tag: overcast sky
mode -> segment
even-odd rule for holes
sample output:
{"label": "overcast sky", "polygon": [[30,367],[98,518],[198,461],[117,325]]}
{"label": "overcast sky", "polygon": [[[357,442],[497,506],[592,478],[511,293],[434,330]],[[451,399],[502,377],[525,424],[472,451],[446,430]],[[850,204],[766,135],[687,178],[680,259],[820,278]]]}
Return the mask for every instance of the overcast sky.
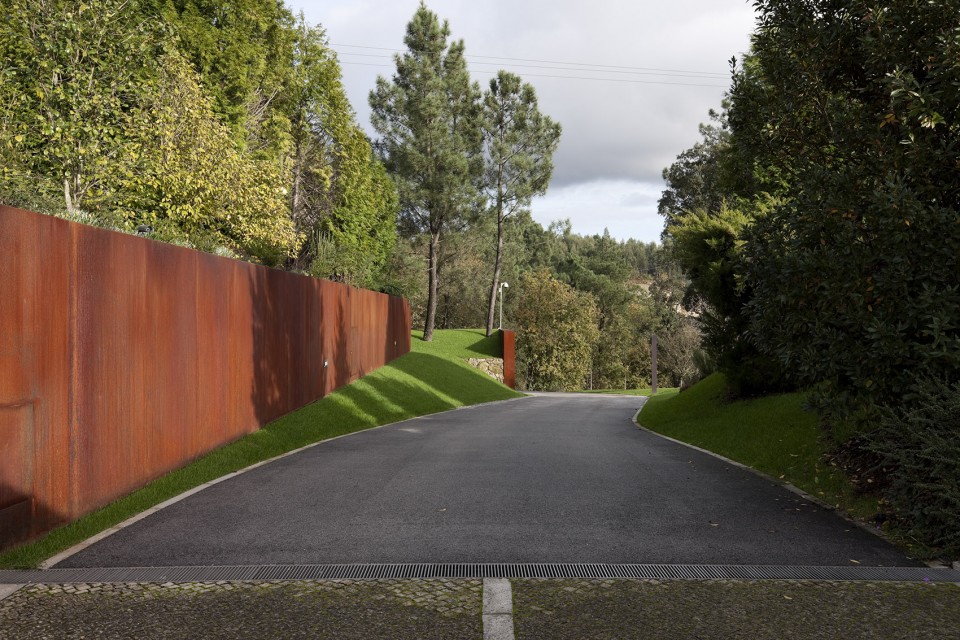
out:
{"label": "overcast sky", "polygon": [[[708,110],[719,107],[725,89],[729,87],[729,59],[747,51],[755,16],[749,0],[674,0],[667,2],[612,0],[428,0],[427,7],[449,22],[453,39],[464,39],[472,76],[484,87],[500,67],[516,73],[536,88],[541,110],[563,125],[563,134],[555,159],[555,174],[547,195],[533,202],[533,217],[545,226],[554,220],[569,218],[577,234],[601,233],[606,226],[614,237],[658,241],[663,222],[655,208],[662,189],[661,170],[699,139],[697,124],[708,120]],[[402,51],[404,31],[420,0],[286,0],[295,12],[302,10],[310,23],[323,25],[341,62],[345,87],[358,118],[371,135],[368,98],[378,74],[392,77],[394,51]]]}

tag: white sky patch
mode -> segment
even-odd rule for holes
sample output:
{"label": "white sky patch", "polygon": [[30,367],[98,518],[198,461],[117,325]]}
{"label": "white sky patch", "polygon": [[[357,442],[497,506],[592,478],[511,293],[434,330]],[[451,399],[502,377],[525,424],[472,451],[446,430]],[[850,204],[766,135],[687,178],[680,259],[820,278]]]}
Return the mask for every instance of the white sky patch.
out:
{"label": "white sky patch", "polygon": [[532,217],[545,227],[555,220],[570,219],[574,233],[585,235],[602,234],[605,228],[609,229],[611,235],[618,240],[633,238],[647,242],[658,242],[663,228],[663,219],[657,212],[657,203],[662,191],[661,183],[620,180],[598,180],[593,182],[576,184],[551,189],[545,197],[537,199],[532,205]]}

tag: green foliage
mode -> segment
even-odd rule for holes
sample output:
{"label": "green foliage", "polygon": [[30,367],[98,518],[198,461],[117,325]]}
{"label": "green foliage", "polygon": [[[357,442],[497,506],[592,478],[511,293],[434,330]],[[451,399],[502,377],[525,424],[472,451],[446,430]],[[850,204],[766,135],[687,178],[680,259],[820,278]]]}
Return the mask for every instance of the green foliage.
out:
{"label": "green foliage", "polygon": [[300,233],[311,239],[302,248],[293,266],[309,269],[314,275],[342,280],[358,286],[375,286],[396,240],[396,213],[398,206],[396,192],[382,165],[373,156],[369,142],[357,123],[342,84],[340,68],[322,30],[307,25],[301,17],[297,24],[293,55],[293,76],[284,97],[290,121],[290,213]]}
{"label": "green foliage", "polygon": [[[395,239],[396,193],[355,119],[340,82],[339,66],[320,29],[295,21],[285,6],[273,0],[93,0],[86,2],[4,0],[5,21],[0,27],[0,160],[0,201],[128,230],[143,222],[153,227],[157,239],[244,256],[264,263],[307,269],[366,286],[377,284]],[[317,237],[330,240],[326,263],[317,259]]]}
{"label": "green foliage", "polygon": [[667,227],[676,224],[679,218],[697,211],[712,213],[720,211],[726,200],[730,197],[724,177],[726,164],[726,152],[729,146],[730,133],[722,115],[711,110],[710,116],[719,125],[700,124],[700,133],[703,140],[680,154],[671,166],[663,170],[663,178],[667,185],[658,203],[658,212],[664,216]]}
{"label": "green foliage", "polygon": [[[19,192],[24,207],[37,202],[48,202],[59,192],[63,209],[72,214],[83,208],[95,209],[105,205],[111,194],[114,167],[134,163],[138,149],[129,136],[135,114],[155,79],[152,63],[158,51],[155,28],[124,0],[92,0],[80,4],[66,0],[4,0],[0,7],[5,15],[0,27],[0,145],[4,158],[16,157],[15,165],[5,165],[0,176],[6,201]],[[35,181],[36,197],[29,193],[26,181]]]}
{"label": "green foliage", "polygon": [[276,159],[289,145],[290,110],[285,104],[286,92],[297,69],[291,64],[297,31],[294,27],[294,18],[284,4],[275,0],[148,0],[151,15],[161,15],[177,37],[179,50],[185,54],[199,74],[206,94],[212,101],[213,109],[227,124],[236,145],[242,150]]}
{"label": "green foliage", "polygon": [[960,128],[960,4],[955,0],[889,4],[881,8],[863,0],[791,2],[757,1],[761,22],[754,39],[754,58],[733,84],[730,120],[736,146],[783,180],[783,203],[755,223],[747,237],[747,276],[752,286],[751,337],[760,348],[776,357],[803,384],[820,383],[820,406],[829,417],[870,416],[877,405],[893,406],[916,385],[915,381],[928,375],[956,381],[960,367],[960,184],[960,147],[956,143]]}
{"label": "green foliage", "polygon": [[879,428],[867,435],[867,447],[880,457],[881,474],[887,484],[884,494],[905,526],[916,539],[924,541],[949,557],[960,557],[960,436],[960,382],[949,385],[939,380],[921,380],[917,395],[906,407],[884,410]]}
{"label": "green foliage", "polygon": [[525,388],[533,390],[571,390],[580,388],[589,371],[590,358],[599,334],[597,327],[598,310],[591,295],[579,292],[559,281],[546,272],[533,273],[527,272],[521,278],[517,296],[519,301],[515,314],[517,333],[517,374]]}
{"label": "green foliage", "polygon": [[727,376],[732,392],[736,395],[750,396],[773,390],[783,390],[784,384],[778,365],[745,339],[750,327],[745,308],[753,294],[745,279],[746,267],[744,234],[753,222],[755,216],[721,203],[717,211],[698,210],[674,217],[674,222],[665,228],[672,241],[673,255],[690,280],[683,300],[686,307],[695,311],[703,336],[703,346],[708,356]]}
{"label": "green foliage", "polygon": [[255,159],[235,146],[229,131],[215,116],[192,68],[176,53],[162,57],[155,91],[147,97],[131,130],[140,151],[136,164],[112,168],[118,184],[115,206],[133,227],[141,222],[182,237],[199,248],[210,250],[217,246],[235,247],[247,255],[272,264],[295,250],[299,241],[287,212],[278,167],[270,162]]}
{"label": "green foliage", "polygon": [[478,198],[477,181],[482,166],[480,121],[479,86],[471,82],[466,66],[463,41],[448,43],[450,28],[421,4],[407,28],[405,40],[407,52],[395,58],[396,72],[391,82],[380,76],[370,98],[373,126],[380,135],[377,148],[397,186],[402,228],[411,233],[429,235],[428,296],[425,323],[425,340],[431,340],[435,324],[439,274],[439,251],[443,235],[448,228],[461,222],[475,209]]}

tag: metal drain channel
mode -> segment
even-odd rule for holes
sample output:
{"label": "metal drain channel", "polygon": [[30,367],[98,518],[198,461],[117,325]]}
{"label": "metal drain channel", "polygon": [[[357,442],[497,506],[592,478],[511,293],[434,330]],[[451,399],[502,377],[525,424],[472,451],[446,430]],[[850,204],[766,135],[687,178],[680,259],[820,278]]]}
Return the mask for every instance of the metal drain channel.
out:
{"label": "metal drain channel", "polygon": [[77,568],[37,570],[0,570],[0,584],[127,582],[289,581],[296,580],[339,580],[460,578],[469,579],[494,578],[621,578],[677,580],[797,580],[939,582],[960,583],[960,571],[922,567],[848,567],[634,564],[504,564],[420,563],[412,564],[255,565],[245,566],[124,567],[120,568]]}

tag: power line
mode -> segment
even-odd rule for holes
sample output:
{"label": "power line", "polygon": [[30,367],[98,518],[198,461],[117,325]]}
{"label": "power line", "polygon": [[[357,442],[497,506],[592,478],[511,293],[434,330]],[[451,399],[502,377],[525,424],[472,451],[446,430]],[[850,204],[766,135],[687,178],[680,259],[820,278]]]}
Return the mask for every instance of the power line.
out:
{"label": "power line", "polygon": [[[609,65],[563,61],[519,58],[496,56],[486,56],[469,54],[465,57],[524,62],[530,62],[550,64],[570,65],[586,67],[643,71],[659,71],[671,73],[689,73],[726,79],[730,76],[726,73],[654,68],[614,65]],[[331,43],[330,47],[343,47],[394,52],[401,53],[405,51],[400,49],[339,43]]]}
{"label": "power line", "polygon": [[[608,82],[643,84],[702,87],[719,88],[729,88],[725,85],[702,84],[692,83],[669,82],[646,80],[633,80],[613,78],[587,77],[541,74],[524,74],[524,77],[536,77]],[[340,65],[366,66],[388,68],[393,68],[393,65],[355,62],[347,62],[341,61]],[[474,70],[475,73],[483,73],[493,75],[497,72],[487,70]]]}
{"label": "power line", "polygon": [[[583,68],[585,64],[578,67],[570,66],[548,66],[511,63],[507,66],[514,68],[525,68],[567,71],[582,71],[594,73],[629,75],[646,75],[683,78],[699,78],[709,80],[715,80],[719,78],[704,73],[690,72],[672,72],[638,71],[608,70]],[[372,58],[392,58],[392,56],[380,54],[369,54],[346,52],[337,52],[342,55]],[[501,65],[497,62],[482,62],[478,61],[471,64],[488,65]],[[469,59],[473,56],[465,56]]]}

